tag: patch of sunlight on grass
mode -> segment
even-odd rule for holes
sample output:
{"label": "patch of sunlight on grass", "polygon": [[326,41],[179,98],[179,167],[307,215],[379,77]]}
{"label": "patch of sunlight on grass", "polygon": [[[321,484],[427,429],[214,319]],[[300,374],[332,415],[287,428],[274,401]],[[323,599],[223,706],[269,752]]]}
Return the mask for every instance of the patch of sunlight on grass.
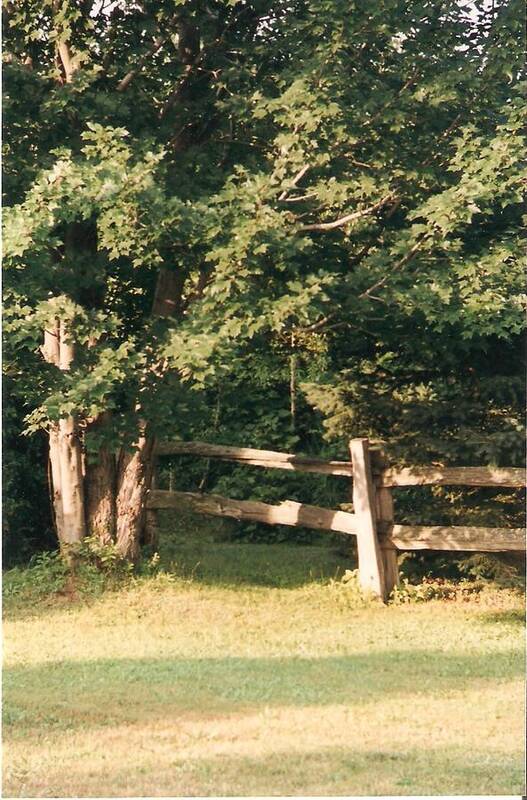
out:
{"label": "patch of sunlight on grass", "polygon": [[[491,689],[453,692],[448,698],[417,696],[411,700],[396,696],[379,702],[293,708],[263,705],[242,713],[213,713],[205,707],[188,713],[166,704],[163,717],[94,729],[87,719],[85,727],[66,733],[62,730],[9,743],[6,748],[5,792],[16,795],[102,795],[269,794],[408,794],[404,787],[411,787],[414,793],[518,794],[521,783],[521,759],[514,755],[522,713],[513,699],[522,686],[520,681],[502,686],[497,692]],[[460,706],[473,709],[471,714],[460,715]],[[482,743],[481,730],[489,732]]]}
{"label": "patch of sunlight on grass", "polygon": [[[220,544],[241,580],[179,575],[138,580],[87,602],[71,603],[48,600],[39,606],[7,602],[4,630],[4,795],[20,797],[47,796],[303,795],[520,794],[523,789],[523,600],[517,592],[489,590],[459,602],[435,601],[418,605],[392,606],[361,600],[351,588],[330,577],[335,562],[316,548]],[[252,580],[266,558],[270,565],[290,559],[274,587]],[[294,555],[300,565],[295,574]]]}

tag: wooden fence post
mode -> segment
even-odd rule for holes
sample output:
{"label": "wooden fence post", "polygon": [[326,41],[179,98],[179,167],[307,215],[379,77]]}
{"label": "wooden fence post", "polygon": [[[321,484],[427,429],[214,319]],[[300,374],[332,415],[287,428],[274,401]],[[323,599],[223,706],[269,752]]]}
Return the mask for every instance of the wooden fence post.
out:
{"label": "wooden fence post", "polygon": [[359,566],[359,580],[362,588],[374,593],[385,601],[387,597],[383,560],[377,534],[375,496],[375,488],[372,475],[368,439],[353,439],[349,443],[353,470],[353,504],[357,525],[357,539]]}
{"label": "wooden fence post", "polygon": [[[377,524],[385,577],[385,590],[388,598],[394,587],[399,586],[399,579],[397,549],[387,537],[394,523],[394,509],[392,488],[383,486],[379,475],[375,483],[375,489]],[[374,453],[373,466],[375,472],[385,472],[389,465],[385,453],[382,451]]]}
{"label": "wooden fence post", "polygon": [[[399,585],[399,577],[397,548],[392,544],[387,541],[385,535],[380,538],[380,545],[383,562],[385,578],[385,590],[388,598],[394,588]],[[392,489],[385,487],[377,487],[377,517],[379,525],[387,532],[394,523],[394,515]]]}

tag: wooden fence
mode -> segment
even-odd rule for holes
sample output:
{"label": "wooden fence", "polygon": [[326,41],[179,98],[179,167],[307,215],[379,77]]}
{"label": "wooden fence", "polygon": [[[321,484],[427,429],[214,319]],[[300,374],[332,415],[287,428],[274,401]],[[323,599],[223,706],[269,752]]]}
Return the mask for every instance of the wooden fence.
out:
{"label": "wooden fence", "polygon": [[353,483],[353,513],[314,506],[287,500],[275,506],[257,501],[243,501],[210,494],[151,489],[146,508],[152,513],[159,509],[189,509],[195,512],[250,521],[296,526],[339,532],[357,536],[360,585],[385,600],[398,582],[397,552],[403,550],[436,550],[490,552],[525,550],[525,529],[448,526],[419,526],[399,525],[394,522],[392,489],[396,487],[424,485],[450,485],[524,487],[524,470],[517,468],[465,467],[448,468],[422,467],[390,468],[379,448],[371,447],[367,439],[350,440],[350,461],[331,461],[279,452],[193,442],[162,443],[157,446],[157,455],[190,455],[219,459],[246,465],[349,477]]}

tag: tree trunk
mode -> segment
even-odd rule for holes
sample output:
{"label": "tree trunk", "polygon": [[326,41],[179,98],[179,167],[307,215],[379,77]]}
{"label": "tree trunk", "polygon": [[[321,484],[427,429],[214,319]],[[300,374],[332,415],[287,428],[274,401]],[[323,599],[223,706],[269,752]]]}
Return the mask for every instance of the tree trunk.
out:
{"label": "tree trunk", "polygon": [[62,495],[63,532],[62,543],[71,544],[81,542],[86,533],[86,528],[84,512],[84,492],[82,468],[82,452],[76,422],[73,416],[69,416],[59,421],[59,446],[60,476]]}
{"label": "tree trunk", "polygon": [[51,494],[53,503],[54,521],[56,532],[60,543],[64,539],[64,524],[62,500],[61,470],[60,465],[59,436],[59,432],[58,425],[52,425],[49,431],[49,459],[51,470],[50,481],[51,479]]}
{"label": "tree trunk", "polygon": [[[121,451],[117,464],[116,495],[116,545],[121,556],[136,563],[140,553],[140,544],[145,530],[146,514],[146,496],[151,484],[154,468],[154,439],[144,422],[140,422],[140,434],[134,452]],[[162,268],[158,274],[152,309],[152,316],[164,317],[175,316],[181,311],[181,301],[184,283],[184,278],[176,271]]]}
{"label": "tree trunk", "polygon": [[177,316],[181,311],[182,294],[184,282],[184,277],[180,270],[174,270],[165,268],[161,268],[158,274],[152,309],[152,315],[163,317]]}
{"label": "tree trunk", "polygon": [[[54,521],[59,542],[63,542],[64,534],[64,524],[62,498],[62,487],[59,443],[60,439],[58,423],[51,425],[48,433],[49,437],[49,458],[51,470],[51,494],[53,499]],[[54,319],[44,331],[44,342],[41,349],[44,359],[58,368],[60,357],[60,330],[58,320]]]}
{"label": "tree trunk", "polygon": [[[62,507],[64,526],[64,542],[68,544],[81,542],[86,533],[86,528],[84,510],[84,488],[82,464],[82,448],[78,432],[77,422],[74,416],[70,415],[65,418],[59,420],[59,450],[62,496]],[[60,320],[59,329],[59,367],[61,371],[66,372],[70,370],[74,357],[74,344],[68,337],[67,325],[64,320]]]}
{"label": "tree trunk", "polygon": [[[118,460],[108,448],[101,446],[95,464],[87,459],[83,470],[82,459],[83,455],[76,417],[68,416],[51,427],[49,434],[51,468],[55,518],[60,545],[80,542],[87,533],[105,543],[115,542],[122,557],[133,562],[138,560],[146,516],[145,501],[152,477],[154,441],[143,421],[139,425],[140,432],[135,450],[131,452],[121,451]],[[74,358],[74,346],[67,338],[67,329],[63,321],[54,320],[45,332],[42,352],[46,360],[63,371],[69,371]],[[183,280],[171,270],[162,269],[159,274],[152,311],[153,316],[171,316],[180,309]],[[107,415],[102,415],[94,425],[104,425],[108,423]]]}
{"label": "tree trunk", "polygon": [[87,528],[89,536],[97,538],[102,544],[110,544],[115,541],[116,527],[116,462],[115,455],[107,447],[101,447],[97,455],[97,460],[94,464],[87,461],[85,475],[85,496]]}
{"label": "tree trunk", "polygon": [[133,452],[122,451],[118,460],[116,506],[117,521],[116,526],[116,543],[118,551],[122,557],[135,563],[139,557],[141,536],[145,521],[145,510],[146,495],[149,488],[152,475],[153,461],[154,439],[147,433],[145,425]]}
{"label": "tree trunk", "polygon": [[[61,547],[82,541],[86,531],[84,512],[84,501],[82,463],[82,451],[75,418],[71,415],[59,420],[58,424],[52,424],[49,431],[49,445],[55,518],[58,537]],[[67,338],[67,330],[64,321],[55,319],[44,332],[43,357],[51,364],[63,371],[69,371],[74,355],[74,346]]]}

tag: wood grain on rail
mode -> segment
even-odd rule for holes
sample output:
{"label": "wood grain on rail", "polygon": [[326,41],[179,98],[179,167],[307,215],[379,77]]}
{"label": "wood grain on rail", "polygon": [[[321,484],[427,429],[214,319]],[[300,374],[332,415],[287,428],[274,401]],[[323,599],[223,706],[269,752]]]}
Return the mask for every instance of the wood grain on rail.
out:
{"label": "wood grain on rail", "polygon": [[147,508],[152,509],[172,508],[225,517],[229,517],[245,521],[255,521],[270,524],[280,524],[326,530],[355,535],[357,529],[355,514],[338,510],[328,509],[287,500],[275,506],[258,501],[243,501],[216,495],[187,492],[174,492],[159,490],[151,490],[148,495]]}

